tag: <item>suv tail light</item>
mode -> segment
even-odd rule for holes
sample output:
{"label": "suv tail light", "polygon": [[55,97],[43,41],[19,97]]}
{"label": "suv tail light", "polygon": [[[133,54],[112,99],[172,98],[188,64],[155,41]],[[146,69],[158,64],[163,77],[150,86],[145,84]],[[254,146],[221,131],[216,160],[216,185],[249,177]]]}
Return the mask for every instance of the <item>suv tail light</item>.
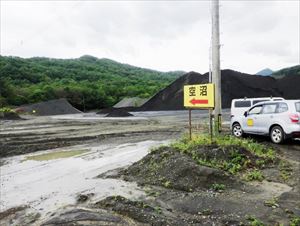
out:
{"label": "suv tail light", "polygon": [[289,117],[292,123],[298,123],[300,119],[299,120],[299,115],[297,114],[290,114]]}

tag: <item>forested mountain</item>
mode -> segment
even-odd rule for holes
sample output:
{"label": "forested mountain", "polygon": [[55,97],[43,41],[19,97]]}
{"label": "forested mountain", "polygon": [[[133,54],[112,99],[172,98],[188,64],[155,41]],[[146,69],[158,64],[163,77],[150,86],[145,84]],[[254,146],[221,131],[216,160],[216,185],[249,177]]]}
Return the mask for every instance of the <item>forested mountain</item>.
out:
{"label": "forested mountain", "polygon": [[132,97],[137,96],[147,98],[151,96],[169,84],[184,73],[179,71],[171,72],[163,72],[131,66],[127,64],[122,64],[109,59],[99,59],[95,57],[86,55],[76,59],[61,59],[41,58],[39,57],[26,59],[17,57],[12,57],[0,56],[0,106],[9,105],[19,105],[58,98],[65,97],[76,107],[82,110],[85,106],[86,109],[100,108],[111,106],[124,97]]}
{"label": "forested mountain", "polygon": [[287,76],[293,76],[297,75],[300,76],[300,65],[296,65],[296,66],[285,68],[278,71],[273,72],[272,75],[273,77],[277,78],[281,78]]}

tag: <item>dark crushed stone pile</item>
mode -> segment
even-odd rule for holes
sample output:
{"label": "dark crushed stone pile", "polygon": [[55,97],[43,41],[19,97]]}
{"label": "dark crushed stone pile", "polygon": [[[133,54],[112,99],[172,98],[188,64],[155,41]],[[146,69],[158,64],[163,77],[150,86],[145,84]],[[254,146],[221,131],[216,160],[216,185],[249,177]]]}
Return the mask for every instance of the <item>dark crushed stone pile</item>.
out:
{"label": "dark crushed stone pile", "polygon": [[0,120],[22,120],[22,119],[17,113],[13,112],[0,112]]}
{"label": "dark crushed stone pile", "polygon": [[126,111],[127,110],[121,109],[114,109],[108,113],[105,117],[126,117],[133,116],[133,115]]}
{"label": "dark crushed stone pile", "polygon": [[41,102],[22,106],[16,109],[16,111],[24,113],[28,113],[37,115],[41,116],[54,115],[69,114],[73,114],[82,113],[82,112],[72,106],[66,99],[62,98],[63,99],[57,99],[44,102]]}
{"label": "dark crushed stone pile", "polygon": [[[278,96],[291,99],[300,99],[300,89],[297,87],[300,83],[300,76],[288,76],[281,79],[277,79],[267,76],[252,75],[230,70],[222,70],[221,74],[222,86],[222,108],[229,108],[231,104],[231,100],[236,98],[253,97],[263,97]],[[167,87],[159,92],[143,105],[141,106],[140,110],[144,111],[159,110],[183,110],[183,85],[206,83],[208,82],[208,73],[202,75],[195,72],[190,72],[179,78]]]}
{"label": "dark crushed stone pile", "polygon": [[105,108],[100,110],[95,114],[106,114],[110,113],[115,110],[117,109],[113,107],[109,107],[111,108]]}
{"label": "dark crushed stone pile", "polygon": [[229,187],[234,184],[237,186],[238,182],[233,178],[224,172],[217,169],[199,165],[190,156],[183,154],[168,147],[163,147],[149,154],[141,160],[135,163],[128,168],[120,172],[124,180],[135,181],[142,185],[146,184],[162,186],[167,188],[171,188],[184,191],[190,191],[206,189],[210,188],[215,183],[220,184],[224,184]]}
{"label": "dark crushed stone pile", "polygon": [[300,75],[289,75],[291,76],[286,76],[282,78],[277,80],[277,84],[279,89],[282,91],[283,95],[284,98],[289,99],[300,99]]}

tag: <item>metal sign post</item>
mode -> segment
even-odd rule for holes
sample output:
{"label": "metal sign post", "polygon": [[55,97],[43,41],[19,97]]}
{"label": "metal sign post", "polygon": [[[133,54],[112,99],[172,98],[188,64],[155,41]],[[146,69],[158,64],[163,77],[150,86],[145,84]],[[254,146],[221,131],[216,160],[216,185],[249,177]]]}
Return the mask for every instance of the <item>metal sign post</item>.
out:
{"label": "metal sign post", "polygon": [[[191,114],[191,110],[194,109],[208,109],[210,113],[213,108],[214,110],[215,104],[215,91],[214,84],[210,83],[206,84],[204,84],[188,85],[184,86],[184,107],[188,108],[189,112],[189,135],[190,141],[192,138],[192,129]],[[213,115],[209,114],[209,131],[211,139],[212,140],[213,135],[212,116]]]}
{"label": "metal sign post", "polygon": [[189,137],[191,141],[192,139],[192,129],[191,116],[191,109],[189,109]]}

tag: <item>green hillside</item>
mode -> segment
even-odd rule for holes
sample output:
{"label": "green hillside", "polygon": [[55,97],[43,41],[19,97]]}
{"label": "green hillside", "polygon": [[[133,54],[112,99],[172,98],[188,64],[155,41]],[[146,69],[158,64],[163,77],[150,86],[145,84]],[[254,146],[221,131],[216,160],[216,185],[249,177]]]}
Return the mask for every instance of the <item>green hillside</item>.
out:
{"label": "green hillside", "polygon": [[148,98],[183,74],[185,72],[161,72],[132,66],[107,59],[101,59],[91,56],[84,56],[74,59],[31,58],[27,59],[16,57],[12,57],[0,56],[0,106],[11,105],[19,105],[36,102],[65,97],[76,107],[82,110],[87,109],[102,108],[111,106],[124,97],[132,97],[136,96]]}
{"label": "green hillside", "polygon": [[300,77],[300,65],[296,65],[296,66],[285,68],[278,71],[273,72],[272,75],[273,77],[277,78],[281,78],[287,76],[295,75],[299,75]]}

